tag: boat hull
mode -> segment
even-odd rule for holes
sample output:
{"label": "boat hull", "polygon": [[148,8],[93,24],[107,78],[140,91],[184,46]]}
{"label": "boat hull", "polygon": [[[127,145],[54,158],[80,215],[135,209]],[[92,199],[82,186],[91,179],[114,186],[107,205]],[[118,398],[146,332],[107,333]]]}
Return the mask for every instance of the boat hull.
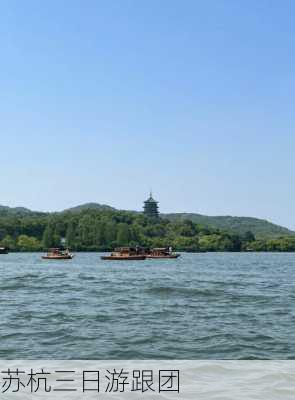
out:
{"label": "boat hull", "polygon": [[73,256],[71,255],[66,255],[62,256],[42,256],[42,259],[47,260],[68,260],[73,258]]}
{"label": "boat hull", "polygon": [[126,261],[130,261],[135,260],[133,261],[140,260],[145,260],[146,258],[146,256],[143,256],[138,255],[134,256],[101,256],[101,259],[104,260],[109,260]]}
{"label": "boat hull", "polygon": [[176,259],[181,256],[179,255],[181,254],[176,254],[174,255],[162,255],[156,256],[158,255],[147,255],[146,258],[151,259]]}
{"label": "boat hull", "polygon": [[8,250],[6,249],[0,249],[0,254],[8,254]]}

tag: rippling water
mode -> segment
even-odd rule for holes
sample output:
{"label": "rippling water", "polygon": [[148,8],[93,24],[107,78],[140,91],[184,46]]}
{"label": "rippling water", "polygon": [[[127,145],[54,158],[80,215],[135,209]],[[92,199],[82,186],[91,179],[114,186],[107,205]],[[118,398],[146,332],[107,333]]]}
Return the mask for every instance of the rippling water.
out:
{"label": "rippling water", "polygon": [[0,334],[0,358],[13,359],[212,359],[295,359],[295,254],[214,253],[194,254],[184,254],[177,260],[149,260],[129,263],[102,261],[98,253],[79,253],[72,261],[42,261],[39,254],[20,254],[0,255],[0,313],[1,317]]}

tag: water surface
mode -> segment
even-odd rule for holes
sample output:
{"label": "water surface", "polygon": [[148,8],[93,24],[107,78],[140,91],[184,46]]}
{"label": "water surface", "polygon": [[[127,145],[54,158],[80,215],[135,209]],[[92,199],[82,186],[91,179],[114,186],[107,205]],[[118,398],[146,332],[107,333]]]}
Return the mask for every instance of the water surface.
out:
{"label": "water surface", "polygon": [[43,261],[40,254],[18,253],[0,256],[0,358],[11,359],[212,359],[295,359],[295,254],[249,253],[218,253],[184,254],[177,260],[150,260],[134,262],[119,262],[101,261],[99,253],[78,253],[72,261]]}

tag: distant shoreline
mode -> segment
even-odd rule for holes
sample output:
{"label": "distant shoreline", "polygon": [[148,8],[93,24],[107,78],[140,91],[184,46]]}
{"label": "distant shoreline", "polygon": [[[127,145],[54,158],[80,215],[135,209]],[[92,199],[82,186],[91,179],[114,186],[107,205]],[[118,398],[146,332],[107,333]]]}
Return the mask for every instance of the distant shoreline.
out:
{"label": "distant shoreline", "polygon": [[[186,219],[153,217],[138,213],[105,209],[84,209],[73,212],[68,212],[52,214],[38,214],[27,211],[19,214],[7,209],[1,210],[0,206],[0,247],[5,247],[14,252],[41,252],[47,249],[63,246],[68,248],[75,252],[108,252],[118,247],[127,246],[133,247],[138,246],[148,248],[170,247],[176,251],[190,252],[194,253],[213,252],[295,252],[295,235],[284,235],[277,237],[269,237],[269,232],[265,232],[265,236],[257,235],[257,229],[251,232],[249,219],[244,220],[246,224],[240,233],[236,233],[231,229],[224,229],[207,225],[206,221],[202,224],[189,218],[189,215],[185,214]],[[265,222],[268,228],[269,223]]]}
{"label": "distant shoreline", "polygon": [[[189,254],[215,254],[222,253],[235,254],[248,253],[246,254],[268,253],[270,254],[295,253],[295,250],[289,251],[288,250],[284,251],[265,250],[257,251],[249,251],[245,250],[237,251],[225,251],[227,250],[221,251],[222,250],[214,251],[190,251],[174,249],[176,251],[180,253]],[[112,251],[110,250],[103,251],[99,250],[70,250],[75,254],[92,253],[96,253],[100,254],[109,253]],[[8,253],[9,254],[26,254],[24,253],[33,254],[43,254],[47,251],[46,250],[42,251],[35,251],[13,250]],[[3,254],[3,256],[7,256],[7,254]]]}

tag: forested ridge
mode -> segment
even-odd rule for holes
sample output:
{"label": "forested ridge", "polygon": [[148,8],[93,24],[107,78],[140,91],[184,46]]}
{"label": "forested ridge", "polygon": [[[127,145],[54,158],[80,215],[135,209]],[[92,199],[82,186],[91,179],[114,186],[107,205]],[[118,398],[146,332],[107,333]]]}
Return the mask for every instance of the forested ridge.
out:
{"label": "forested ridge", "polygon": [[241,235],[214,228],[207,227],[189,220],[173,221],[166,219],[149,219],[141,213],[137,213],[125,211],[119,211],[112,209],[90,209],[86,209],[56,213],[49,213],[25,212],[21,210],[11,213],[6,210],[0,210],[0,245],[9,247],[13,251],[42,251],[51,247],[59,246],[63,243],[74,251],[108,251],[117,246],[133,246],[137,245],[151,247],[172,246],[175,250],[184,251],[295,251],[295,237],[291,236],[268,240],[256,240],[252,232],[246,232]]}
{"label": "forested ridge", "polygon": [[243,235],[250,230],[254,234],[257,239],[272,239],[279,238],[283,236],[289,236],[295,234],[294,232],[284,227],[277,225],[266,220],[250,217],[219,216],[209,216],[191,213],[176,213],[172,214],[164,214],[163,217],[173,221],[191,220],[191,221],[205,226],[212,227]]}

